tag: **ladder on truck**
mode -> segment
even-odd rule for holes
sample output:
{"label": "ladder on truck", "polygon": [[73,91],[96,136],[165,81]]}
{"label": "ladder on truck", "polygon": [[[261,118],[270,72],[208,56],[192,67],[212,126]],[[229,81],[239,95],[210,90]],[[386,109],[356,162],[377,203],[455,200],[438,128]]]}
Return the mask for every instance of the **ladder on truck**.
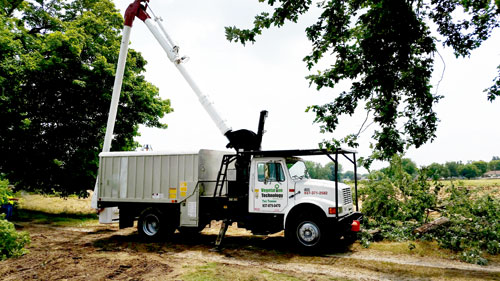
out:
{"label": "ladder on truck", "polygon": [[238,155],[224,155],[222,161],[221,160],[221,165],[218,173],[214,192],[213,197],[217,197],[217,191],[219,191],[218,197],[222,196],[222,192],[224,184],[227,180],[227,174],[229,165],[236,160],[237,156]]}
{"label": "ladder on truck", "polygon": [[[227,180],[227,174],[229,165],[237,159],[237,155],[224,155],[221,164],[217,177],[214,193],[213,197],[215,198],[217,195],[217,191],[219,191],[219,197],[221,197],[224,184]],[[231,221],[231,220],[226,217],[223,221],[218,235],[216,239],[215,246],[215,251],[220,250],[221,245],[226,232]],[[225,195],[227,195],[227,191],[226,193]]]}

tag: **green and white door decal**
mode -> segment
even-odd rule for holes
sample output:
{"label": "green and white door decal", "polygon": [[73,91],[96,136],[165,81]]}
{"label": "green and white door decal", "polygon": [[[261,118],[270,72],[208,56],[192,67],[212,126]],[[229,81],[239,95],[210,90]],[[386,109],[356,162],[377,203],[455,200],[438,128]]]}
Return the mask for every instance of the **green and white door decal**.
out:
{"label": "green and white door decal", "polygon": [[278,213],[285,209],[287,205],[288,197],[287,181],[282,163],[273,161],[267,161],[265,162],[257,162],[256,171],[253,181],[253,191],[250,197],[251,199],[253,196],[253,212],[275,213],[274,212]]}

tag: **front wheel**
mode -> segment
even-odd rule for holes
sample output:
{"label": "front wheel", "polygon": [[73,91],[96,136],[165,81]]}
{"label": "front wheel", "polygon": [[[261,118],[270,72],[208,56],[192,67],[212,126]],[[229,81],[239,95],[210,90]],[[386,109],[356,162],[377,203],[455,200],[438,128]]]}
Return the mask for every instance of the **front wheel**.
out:
{"label": "front wheel", "polygon": [[326,244],[326,240],[329,232],[326,226],[326,224],[323,219],[304,216],[302,216],[292,220],[285,231],[286,238],[297,247],[301,251],[308,253],[317,253],[323,250],[323,246]]}

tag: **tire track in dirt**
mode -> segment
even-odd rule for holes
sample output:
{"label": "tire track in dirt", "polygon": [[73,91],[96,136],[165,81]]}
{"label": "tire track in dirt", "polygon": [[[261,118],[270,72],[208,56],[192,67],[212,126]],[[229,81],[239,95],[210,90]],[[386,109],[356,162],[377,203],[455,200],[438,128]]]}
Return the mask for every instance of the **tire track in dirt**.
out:
{"label": "tire track in dirt", "polygon": [[[417,277],[407,276],[396,273],[390,273],[352,266],[348,266],[344,263],[338,266],[339,260],[356,261],[357,263],[375,262],[379,262],[395,264],[406,266],[428,267],[434,269],[440,269],[452,272],[460,272],[465,276],[484,276],[487,280],[490,273],[498,273],[491,275],[492,279],[500,279],[500,270],[499,266],[484,267],[457,262],[452,264],[448,261],[435,259],[431,258],[432,262],[428,261],[422,261],[416,258],[401,256],[391,258],[385,257],[379,257],[372,255],[365,256],[361,253],[352,254],[334,254],[321,257],[296,257],[302,262],[293,262],[279,261],[272,263],[232,257],[227,257],[222,249],[221,253],[216,253],[201,251],[186,251],[172,254],[172,256],[185,260],[196,260],[199,262],[214,262],[227,265],[236,265],[246,267],[258,267],[284,273],[315,274],[319,274],[335,278],[343,278],[351,280],[410,280],[421,279]],[[317,259],[320,259],[321,264],[317,264]],[[438,280],[442,278],[431,278],[434,280]],[[316,259],[316,262],[307,262]],[[470,280],[468,277],[462,280]]]}
{"label": "tire track in dirt", "polygon": [[273,271],[290,274],[290,273],[311,274],[319,274],[335,278],[340,278],[371,281],[374,280],[394,280],[394,276],[387,278],[381,275],[367,272],[359,272],[361,271],[354,272],[351,270],[343,268],[343,269],[338,268],[332,269],[332,265],[309,265],[305,266],[304,264],[296,263],[273,264],[255,261],[243,260],[235,258],[229,258],[219,254],[206,253],[201,251],[193,252],[187,252],[177,253],[172,255],[181,259],[195,260],[205,262],[214,262],[226,265],[236,265],[246,267],[257,267]]}
{"label": "tire track in dirt", "polygon": [[443,269],[467,271],[475,271],[496,273],[500,273],[500,266],[494,265],[483,266],[455,261],[439,259],[431,257],[420,258],[406,255],[382,256],[364,252],[362,253],[336,254],[326,255],[329,257],[343,258],[360,260],[367,261],[372,261],[392,263],[396,264],[414,266],[419,266]]}

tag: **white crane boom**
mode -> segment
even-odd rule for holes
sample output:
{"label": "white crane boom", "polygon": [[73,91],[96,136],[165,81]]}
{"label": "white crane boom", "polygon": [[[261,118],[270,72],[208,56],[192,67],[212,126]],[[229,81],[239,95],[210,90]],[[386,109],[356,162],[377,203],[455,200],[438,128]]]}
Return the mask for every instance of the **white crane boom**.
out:
{"label": "white crane boom", "polygon": [[[143,21],[164,50],[171,62],[175,65],[197,96],[201,104],[224,136],[233,130],[221,116],[210,99],[208,95],[204,94],[186,69],[182,64],[185,58],[178,55],[179,46],[175,45],[173,39],[169,36],[161,22],[160,18],[155,19],[161,30],[160,32],[151,18],[146,12],[147,4],[148,0],[136,0],[129,5],[125,13],[125,17],[119,56],[116,71],[110,107],[102,152],[109,152],[111,147],[111,141],[112,141],[117,112],[125,68],[132,25],[136,16]],[[96,182],[91,204],[93,208],[97,209],[97,202],[98,182]]]}

